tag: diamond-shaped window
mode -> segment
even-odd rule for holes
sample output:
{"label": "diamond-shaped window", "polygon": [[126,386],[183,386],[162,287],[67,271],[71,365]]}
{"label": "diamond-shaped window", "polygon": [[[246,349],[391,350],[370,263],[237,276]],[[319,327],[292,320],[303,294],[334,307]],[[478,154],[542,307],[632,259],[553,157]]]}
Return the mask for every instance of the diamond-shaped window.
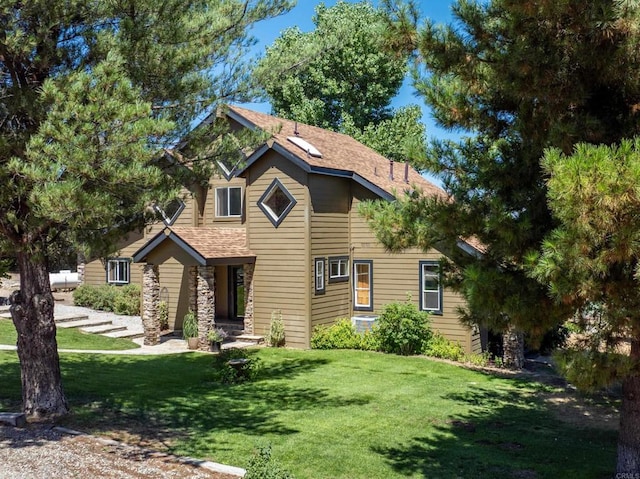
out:
{"label": "diamond-shaped window", "polygon": [[161,216],[164,222],[167,226],[171,226],[177,219],[181,213],[185,208],[185,203],[180,198],[176,198],[161,206],[156,204],[155,208]]}
{"label": "diamond-shaped window", "polygon": [[269,219],[275,227],[278,227],[294,206],[297,203],[295,199],[278,179],[276,178],[262,195],[258,202],[259,207]]}

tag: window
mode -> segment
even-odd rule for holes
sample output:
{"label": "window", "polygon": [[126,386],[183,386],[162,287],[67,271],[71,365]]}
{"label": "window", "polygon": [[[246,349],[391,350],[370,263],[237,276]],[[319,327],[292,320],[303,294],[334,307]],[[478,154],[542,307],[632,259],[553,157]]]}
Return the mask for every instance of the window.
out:
{"label": "window", "polygon": [[109,259],[107,262],[107,283],[112,284],[128,284],[130,281],[130,260],[126,258],[118,258],[116,259]]}
{"label": "window", "polygon": [[275,227],[278,227],[291,210],[296,204],[295,198],[291,195],[280,181],[276,178],[267,189],[258,201],[258,206],[269,219]]}
{"label": "window", "polygon": [[373,311],[373,295],[372,272],[372,261],[368,260],[359,260],[354,262],[354,311]]}
{"label": "window", "polygon": [[163,206],[157,205],[156,203],[155,207],[156,211],[160,214],[163,219],[163,221],[167,226],[171,226],[177,219],[181,213],[185,208],[185,204],[183,200],[179,198],[175,198]]}
{"label": "window", "polygon": [[315,258],[315,290],[316,294],[325,294],[325,258]]}
{"label": "window", "polygon": [[338,257],[329,257],[329,283],[344,282],[348,281],[349,277],[349,260],[348,256],[342,256]]}
{"label": "window", "polygon": [[440,268],[438,262],[430,261],[420,261],[420,310],[429,311],[436,313],[442,313],[442,290],[440,276]]}
{"label": "window", "polygon": [[241,216],[242,210],[242,187],[220,187],[216,189],[216,217],[236,217]]}

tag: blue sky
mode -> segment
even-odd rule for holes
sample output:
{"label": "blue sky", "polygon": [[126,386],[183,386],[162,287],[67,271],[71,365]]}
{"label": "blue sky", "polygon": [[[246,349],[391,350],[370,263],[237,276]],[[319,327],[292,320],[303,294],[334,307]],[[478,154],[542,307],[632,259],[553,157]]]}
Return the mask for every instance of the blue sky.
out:
{"label": "blue sky", "polygon": [[[251,33],[259,40],[257,51],[263,55],[265,47],[272,44],[282,31],[289,27],[298,26],[303,32],[310,31],[315,27],[312,20],[317,4],[323,3],[329,7],[335,5],[338,0],[326,0],[322,2],[314,0],[298,0],[297,5],[286,15],[264,21],[255,26]],[[423,122],[427,127],[427,136],[441,138],[458,138],[460,134],[448,132],[437,127],[431,118],[431,114],[420,97],[415,96],[414,90],[409,81],[406,81],[392,105],[396,107],[415,103],[423,108]],[[421,19],[429,18],[438,23],[448,23],[452,20],[450,8],[453,0],[421,0],[418,2],[421,13]],[[270,114],[270,106],[266,104],[259,104],[255,103],[247,106]],[[347,0],[351,3],[357,3],[359,0]],[[374,5],[378,3],[374,1]]]}

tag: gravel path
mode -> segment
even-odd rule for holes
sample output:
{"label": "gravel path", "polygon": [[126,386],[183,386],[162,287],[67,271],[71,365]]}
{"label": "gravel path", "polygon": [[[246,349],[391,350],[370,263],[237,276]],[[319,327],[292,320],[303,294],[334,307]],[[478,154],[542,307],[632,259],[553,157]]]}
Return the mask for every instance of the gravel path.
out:
{"label": "gravel path", "polygon": [[[22,429],[0,425],[0,479],[69,479],[73,478],[136,479],[149,478],[237,479],[239,474],[230,474],[208,469],[219,465],[192,460],[187,460],[126,445],[112,441],[84,435],[69,435],[49,426],[39,425],[32,425]],[[226,471],[231,472],[235,468],[231,468]]]}

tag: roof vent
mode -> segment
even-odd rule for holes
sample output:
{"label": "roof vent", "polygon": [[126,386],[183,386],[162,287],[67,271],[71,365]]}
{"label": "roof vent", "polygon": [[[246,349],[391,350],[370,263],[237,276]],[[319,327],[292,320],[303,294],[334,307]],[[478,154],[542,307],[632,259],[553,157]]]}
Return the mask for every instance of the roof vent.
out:
{"label": "roof vent", "polygon": [[315,148],[315,147],[305,140],[299,137],[287,137],[287,140],[291,142],[306,152],[311,156],[319,158],[322,158],[322,155],[319,150]]}

